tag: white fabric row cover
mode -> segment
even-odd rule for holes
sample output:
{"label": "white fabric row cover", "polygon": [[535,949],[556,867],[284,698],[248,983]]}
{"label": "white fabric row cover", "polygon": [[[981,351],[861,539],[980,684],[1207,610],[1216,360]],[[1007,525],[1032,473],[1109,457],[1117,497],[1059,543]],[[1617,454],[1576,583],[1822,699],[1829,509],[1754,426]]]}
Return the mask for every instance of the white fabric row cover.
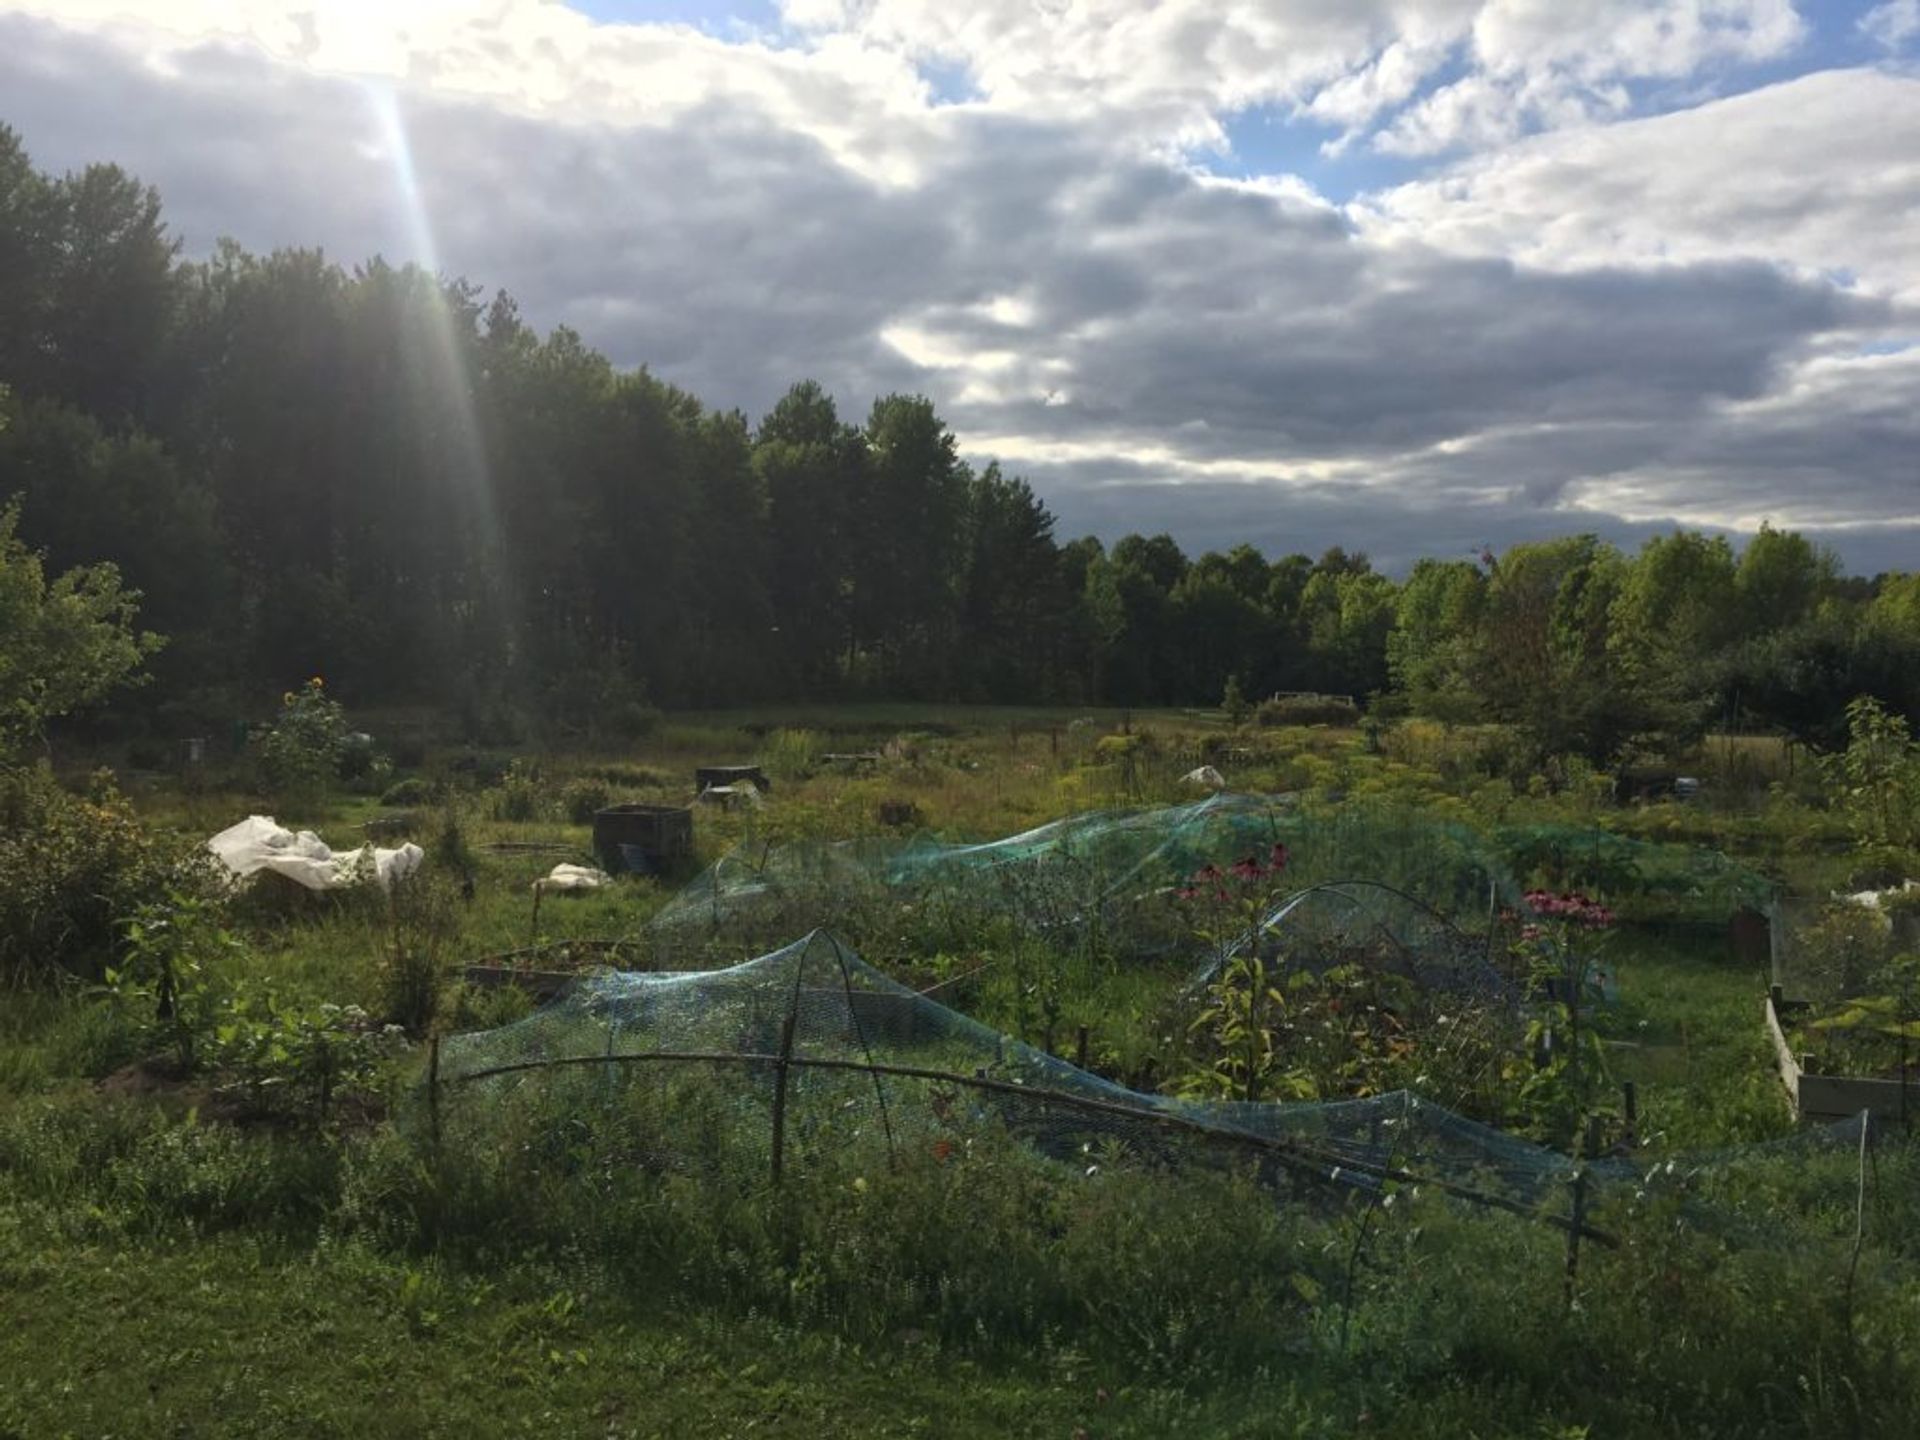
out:
{"label": "white fabric row cover", "polygon": [[561,892],[594,890],[606,887],[612,883],[611,876],[598,868],[566,863],[556,865],[549,875],[534,882],[534,889]]}
{"label": "white fabric row cover", "polygon": [[411,842],[394,849],[381,849],[369,845],[347,852],[335,853],[311,831],[290,832],[270,817],[253,815],[212,837],[206,845],[239,881],[263,871],[273,872],[316,892],[341,888],[370,877],[387,889],[394,879],[409,876],[424,862],[424,850]]}

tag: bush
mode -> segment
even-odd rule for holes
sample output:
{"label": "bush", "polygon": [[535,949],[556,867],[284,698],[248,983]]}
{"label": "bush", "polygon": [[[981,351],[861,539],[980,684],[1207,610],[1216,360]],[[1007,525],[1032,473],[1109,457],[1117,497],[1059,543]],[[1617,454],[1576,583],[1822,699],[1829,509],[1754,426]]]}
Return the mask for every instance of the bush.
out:
{"label": "bush", "polygon": [[343,708],[326,695],[322,678],[315,676],[299,690],[285,693],[279,718],[259,738],[257,748],[262,778],[272,796],[283,803],[314,804],[321,800],[338,776],[350,742]]}
{"label": "bush", "polygon": [[670,784],[669,778],[660,771],[644,766],[617,762],[602,765],[583,767],[578,773],[583,778],[600,780],[608,785],[634,789],[663,788]]}
{"label": "bush", "polygon": [[415,1036],[425,1035],[438,1010],[446,947],[458,931],[459,919],[450,884],[433,871],[423,871],[393,883],[387,895],[385,922],[379,936],[379,974],[383,1017]]}
{"label": "bush", "polygon": [[416,807],[430,803],[435,797],[435,788],[423,778],[412,777],[400,781],[388,788],[381,797],[381,804],[388,807],[403,808]]}
{"label": "bush", "polygon": [[813,771],[822,748],[821,737],[815,731],[795,728],[783,728],[773,731],[767,738],[761,750],[761,763],[770,774],[781,779],[803,779]]}
{"label": "bush", "polygon": [[520,822],[535,820],[547,811],[550,797],[536,767],[525,761],[515,760],[492,799],[492,813],[496,820]]}
{"label": "bush", "polygon": [[1258,725],[1269,728],[1292,726],[1329,725],[1346,727],[1358,725],[1360,718],[1359,707],[1349,698],[1336,696],[1313,695],[1276,697],[1263,701],[1256,707],[1254,718]]}
{"label": "bush", "polygon": [[87,796],[68,794],[45,765],[0,772],[0,983],[58,971],[97,979],[118,951],[117,920],[165,892],[174,868],[105,771],[95,777]]}
{"label": "bush", "polygon": [[571,823],[582,825],[591,824],[597,812],[608,807],[612,801],[611,791],[603,781],[582,778],[571,781],[561,791],[561,808]]}

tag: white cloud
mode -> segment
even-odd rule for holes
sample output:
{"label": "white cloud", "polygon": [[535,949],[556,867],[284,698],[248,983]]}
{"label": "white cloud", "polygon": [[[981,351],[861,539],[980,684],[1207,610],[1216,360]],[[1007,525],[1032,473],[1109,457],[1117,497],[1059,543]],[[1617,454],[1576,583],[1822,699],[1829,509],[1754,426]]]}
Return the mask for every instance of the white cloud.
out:
{"label": "white cloud", "polygon": [[[724,41],[682,26],[611,26],[528,0],[377,6],[199,3],[168,8],[33,0],[60,20],[0,14],[0,114],[53,169],[113,158],[161,187],[172,222],[196,251],[227,231],[254,248],[321,243],[338,258],[417,255],[415,229],[368,88],[393,96],[442,266],[514,292],[535,324],[570,323],[622,365],[644,363],[714,403],[763,410],[790,381],[813,374],[858,412],[877,391],[924,388],[971,449],[1030,469],[1066,523],[1172,530],[1191,545],[1251,538],[1290,549],[1285,516],[1308,516],[1322,544],[1361,533],[1383,555],[1592,525],[1615,534],[1672,514],[1735,525],[1765,514],[1881,536],[1920,510],[1913,352],[1879,353],[1916,328],[1920,284],[1920,81],[1874,70],[1818,75],[1652,119],[1624,120],[1627,82],[1778,54],[1799,35],[1792,9],[1774,0],[1329,0],[1121,5],[1118,0],[809,0],[786,7],[805,39]],[[1415,152],[1469,144],[1487,152],[1341,210],[1294,175],[1229,181],[1164,153],[1170,141],[1217,138],[1223,114],[1272,102]],[[965,65],[982,99],[934,108],[920,66],[931,59]]]}
{"label": "white cloud", "polygon": [[1657,265],[1746,258],[1790,265],[1806,275],[1838,277],[1920,307],[1920,80],[1873,69],[1819,73],[1675,113],[1536,137],[1364,200],[1350,208],[1364,232],[1386,244],[1405,237],[1468,253],[1496,254],[1563,271],[1602,265]]}
{"label": "white cloud", "polygon": [[1888,0],[1863,15],[1858,23],[1860,30],[1876,43],[1890,52],[1898,52],[1920,36],[1920,0]]}

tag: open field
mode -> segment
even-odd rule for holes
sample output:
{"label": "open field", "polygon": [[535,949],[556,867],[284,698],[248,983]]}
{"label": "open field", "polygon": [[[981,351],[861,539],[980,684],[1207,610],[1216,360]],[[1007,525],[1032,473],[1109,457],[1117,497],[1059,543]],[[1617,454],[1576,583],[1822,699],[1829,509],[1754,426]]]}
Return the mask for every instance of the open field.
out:
{"label": "open field", "polygon": [[[1238,791],[1296,793],[1289,869],[1261,880],[1277,898],[1320,874],[1315,836],[1360,835],[1418,887],[1425,845],[1562,827],[1554,873],[1514,874],[1516,885],[1571,883],[1606,856],[1604,835],[1720,844],[1768,881],[1812,887],[1844,881],[1849,858],[1812,797],[1731,783],[1779,758],[1741,745],[1701,802],[1619,808],[1578,775],[1532,786],[1476,767],[1486,736],[1413,724],[1381,731],[1229,729],[1214,715],[882,708],[679,716],[619,754],[533,756],[426,747],[419,764],[362,787],[423,782],[404,806],[337,788],[282,814],[343,847],[385,815],[429,850],[424,910],[370,896],[243,898],[202,917],[182,1011],[206,1007],[194,1069],[159,1060],[187,1022],[157,1027],[137,986],[9,992],[0,1021],[0,1435],[717,1434],[1455,1435],[1893,1435],[1916,1406],[1913,1152],[1901,1136],[1880,1138],[1866,1205],[1848,1138],[1795,1135],[1758,1020],[1767,967],[1728,942],[1722,891],[1642,884],[1661,847],[1611,871],[1605,983],[1586,1010],[1595,1068],[1571,1078],[1527,1062],[1526,1005],[1423,995],[1365,978],[1289,982],[1272,1022],[1276,1055],[1236,1071],[1218,993],[1192,983],[1211,923],[1158,892],[1122,898],[1188,938],[1167,955],[1083,944],[1063,932],[825,888],[819,903],[868,963],[1016,1040],[1074,1059],[1126,1086],[1334,1101],[1407,1086],[1530,1147],[1603,1144],[1630,1170],[1721,1155],[1684,1184],[1607,1189],[1569,1290],[1563,1185],[1539,1215],[1460,1204],[1428,1185],[1275,1191],[1258,1171],[1113,1148],[1063,1166],[990,1123],[896,1153],[863,1127],[839,1142],[801,1138],[778,1189],[738,1130],[763,1124],[763,1103],[715,1109],[724,1076],[469,1092],[438,1149],[423,1140],[424,1037],[485,1029],[528,1012],[524,995],[458,984],[462,964],[562,938],[639,940],[685,882],[724,853],[862,838],[892,854],[918,833],[991,840],[1082,810],[1193,800],[1181,774],[1209,759]],[[694,763],[761,763],[774,782],[761,808],[695,807],[693,856],[674,874],[533,905],[530,885],[557,861],[590,859],[586,812],[610,800],[686,803]],[[408,965],[432,974],[412,1035],[368,1040],[364,1066],[314,1098],[296,1046],[328,1004],[391,1017]],[[142,814],[184,845],[265,806],[244,771],[126,779]],[[732,930],[682,952],[701,967],[742,960],[798,934],[774,931],[760,947]],[[1479,900],[1449,917],[1492,957],[1507,949]],[[1580,1082],[1578,1125],[1536,1076]],[[1469,1012],[1481,1027],[1468,1042],[1435,1038]],[[1357,996],[1384,1019],[1348,1023]]]}

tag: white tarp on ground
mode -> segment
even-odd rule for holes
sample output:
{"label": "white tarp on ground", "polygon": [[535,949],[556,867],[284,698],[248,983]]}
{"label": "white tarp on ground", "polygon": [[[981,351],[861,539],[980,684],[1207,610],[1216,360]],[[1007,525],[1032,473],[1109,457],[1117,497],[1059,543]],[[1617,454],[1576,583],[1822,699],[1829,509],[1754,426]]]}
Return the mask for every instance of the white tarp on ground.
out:
{"label": "white tarp on ground", "polygon": [[1202,765],[1187,773],[1181,777],[1182,782],[1190,786],[1209,789],[1217,792],[1226,789],[1226,780],[1218,769],[1210,765]]}
{"label": "white tarp on ground", "polygon": [[595,890],[611,884],[613,879],[599,868],[563,863],[555,866],[548,876],[534,882],[536,889],[561,892]]}
{"label": "white tarp on ground", "polygon": [[253,815],[211,838],[206,844],[239,881],[263,871],[271,871],[315,892],[338,889],[371,877],[385,889],[397,878],[406,878],[422,864],[425,854],[419,845],[408,843],[396,849],[382,849],[367,845],[351,851],[335,853],[311,831],[291,832],[269,817]]}

